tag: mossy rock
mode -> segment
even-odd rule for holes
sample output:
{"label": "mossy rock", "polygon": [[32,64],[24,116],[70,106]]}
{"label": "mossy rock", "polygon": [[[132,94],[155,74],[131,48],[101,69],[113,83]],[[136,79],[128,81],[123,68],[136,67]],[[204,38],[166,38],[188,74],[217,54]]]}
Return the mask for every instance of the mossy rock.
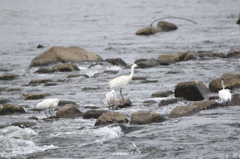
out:
{"label": "mossy rock", "polygon": [[22,106],[9,104],[3,104],[1,105],[0,106],[0,115],[3,115],[17,113],[25,113],[25,111]]}
{"label": "mossy rock", "polygon": [[151,35],[156,33],[157,31],[155,28],[151,27],[147,27],[142,29],[141,29],[136,32],[136,35]]}
{"label": "mossy rock", "polygon": [[122,114],[117,112],[106,112],[108,113],[104,113],[99,117],[98,117],[96,122],[95,125],[96,126],[105,125],[113,123],[127,123],[128,121],[126,117]]}
{"label": "mossy rock", "polygon": [[188,53],[186,52],[182,53],[177,53],[164,55],[160,55],[157,60],[167,60],[179,62],[180,61],[184,61],[186,56]]}
{"label": "mossy rock", "polygon": [[63,72],[80,71],[78,70],[80,70],[77,65],[76,65],[72,63],[67,63],[63,64],[58,64],[52,67],[53,70]]}
{"label": "mossy rock", "polygon": [[156,122],[162,122],[166,120],[163,116],[159,114],[152,111],[138,111],[140,112],[136,112],[131,115],[131,119],[130,124],[148,124]]}
{"label": "mossy rock", "polygon": [[0,76],[0,80],[13,80],[18,77],[16,76],[18,75],[8,73],[4,73],[6,74],[1,74]]}

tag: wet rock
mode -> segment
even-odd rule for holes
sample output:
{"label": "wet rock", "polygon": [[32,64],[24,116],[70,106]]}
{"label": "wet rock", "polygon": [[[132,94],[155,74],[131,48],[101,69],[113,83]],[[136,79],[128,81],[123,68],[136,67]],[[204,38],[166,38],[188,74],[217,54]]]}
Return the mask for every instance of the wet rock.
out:
{"label": "wet rock", "polygon": [[231,101],[227,103],[229,104],[227,105],[238,105],[239,107],[240,103],[240,94],[238,93],[236,94],[234,94]]}
{"label": "wet rock", "polygon": [[56,71],[64,72],[79,71],[80,70],[77,65],[76,65],[72,63],[66,63],[64,64],[58,64],[53,66],[52,69]]}
{"label": "wet rock", "polygon": [[56,86],[58,84],[55,82],[48,82],[43,85],[45,86]]}
{"label": "wet rock", "polygon": [[17,75],[8,73],[5,73],[0,75],[0,80],[13,80],[17,78]]}
{"label": "wet rock", "polygon": [[141,29],[136,32],[136,35],[151,35],[156,33],[157,31],[155,28],[151,27],[147,27],[142,29]]}
{"label": "wet rock", "polygon": [[111,59],[106,59],[105,61],[117,66],[124,67],[122,68],[127,68],[127,65],[125,61],[124,61],[120,58],[113,58]]}
{"label": "wet rock", "polygon": [[47,65],[52,63],[61,62],[72,62],[91,61],[101,61],[102,59],[100,56],[94,53],[90,52],[78,47],[70,47],[66,48],[62,47],[51,47],[50,49],[42,53],[34,58],[31,62],[29,66],[31,67],[36,66],[42,66]]}
{"label": "wet rock", "polygon": [[182,97],[187,100],[191,101],[195,101],[202,100],[206,97],[209,92],[210,94],[210,91],[208,89],[202,82],[198,81],[187,81],[189,82],[184,82],[178,83],[175,87],[175,97]]}
{"label": "wet rock", "polygon": [[24,94],[23,93],[22,98],[25,98],[25,100],[31,100],[42,99],[46,97],[46,96],[50,96],[50,94],[46,94],[48,93],[44,94]]}
{"label": "wet rock", "polygon": [[35,48],[44,48],[44,46],[40,44]]}
{"label": "wet rock", "polygon": [[29,83],[29,85],[36,85],[43,84],[49,82],[53,82],[53,80],[51,79],[32,79]]}
{"label": "wet rock", "polygon": [[175,118],[185,116],[189,116],[194,114],[200,111],[200,110],[197,106],[193,105],[188,105],[190,106],[177,106],[171,111],[170,116],[170,117]]}
{"label": "wet rock", "polygon": [[157,25],[157,32],[162,31],[168,32],[169,31],[177,30],[178,28],[175,24],[168,22],[163,21],[159,21]]}
{"label": "wet rock", "polygon": [[239,13],[237,22],[235,23],[238,24],[240,25],[240,13]]}
{"label": "wet rock", "polygon": [[9,104],[3,104],[1,105],[0,106],[0,115],[3,115],[17,113],[25,113],[25,111],[22,106]]}
{"label": "wet rock", "polygon": [[228,89],[238,88],[240,85],[240,74],[238,73],[224,73],[221,77],[213,80],[209,83],[209,90],[214,93],[216,93],[220,90],[222,89],[221,82],[222,79],[224,82],[225,88]]}
{"label": "wet rock", "polygon": [[139,59],[134,62],[134,63],[138,65],[139,68],[147,68],[156,66],[160,65],[159,61],[155,59],[151,58],[153,59]]}
{"label": "wet rock", "polygon": [[15,122],[10,125],[12,126],[17,126],[21,128],[28,128],[33,126],[37,124],[33,122]]}
{"label": "wet rock", "polygon": [[59,107],[61,107],[67,104],[70,104],[77,105],[76,102],[67,100],[60,100],[58,104]]}
{"label": "wet rock", "polygon": [[232,50],[231,51],[227,53],[226,57],[229,58],[233,58],[231,57],[238,58],[240,57],[240,51]]}
{"label": "wet rock", "polygon": [[28,118],[31,120],[38,120],[38,118],[33,116]]}
{"label": "wet rock", "polygon": [[156,103],[156,101],[152,100],[146,100],[148,101],[144,101],[143,104],[145,106],[150,106]]}
{"label": "wet rock", "polygon": [[10,102],[12,100],[6,99],[0,99],[0,104],[5,104]]}
{"label": "wet rock", "polygon": [[166,120],[164,117],[157,113],[150,111],[139,111],[141,112],[136,112],[131,115],[130,125],[131,124],[148,124],[156,122],[162,122]]}
{"label": "wet rock", "polygon": [[71,74],[66,77],[68,78],[76,78],[82,76],[86,78],[89,78],[89,76],[84,74]]}
{"label": "wet rock", "polygon": [[159,106],[163,106],[176,103],[178,102],[178,99],[176,98],[170,98],[172,99],[161,100],[158,105]]}
{"label": "wet rock", "polygon": [[153,97],[167,97],[172,94],[173,94],[173,92],[169,90],[165,91],[159,91],[155,92],[150,96]]}
{"label": "wet rock", "polygon": [[99,117],[98,117],[96,122],[95,125],[96,126],[105,125],[113,123],[127,123],[128,121],[126,117],[122,114],[117,112],[106,112],[108,113],[104,113]]}
{"label": "wet rock", "polygon": [[59,118],[74,118],[81,117],[82,115],[81,111],[74,105],[72,104],[67,104],[65,105],[59,109],[56,113],[56,116]]}
{"label": "wet rock", "polygon": [[157,80],[151,80],[147,79],[145,80],[144,80],[140,83],[157,83],[159,81]]}
{"label": "wet rock", "polygon": [[226,57],[225,54],[221,53],[215,53],[208,51],[200,51],[196,53],[187,53],[184,59],[184,61],[196,59],[205,59],[220,58],[224,58]]}
{"label": "wet rock", "polygon": [[96,119],[102,115],[102,114],[108,112],[104,110],[90,110],[86,111],[83,115],[83,119],[89,119],[93,118]]}
{"label": "wet rock", "polygon": [[33,73],[52,73],[56,71],[57,70],[55,70],[51,68],[39,68],[38,70]]}
{"label": "wet rock", "polygon": [[192,104],[192,105],[196,106],[199,110],[203,110],[215,108],[223,105],[219,103],[214,101],[208,100],[204,101],[197,101]]}
{"label": "wet rock", "polygon": [[166,60],[179,62],[180,61],[184,61],[186,55],[187,55],[186,51],[185,53],[177,53],[164,55],[160,55],[157,59],[158,60]]}
{"label": "wet rock", "polygon": [[121,99],[116,102],[114,108],[118,109],[119,108],[124,108],[132,106],[132,101],[131,103],[130,99],[126,98],[125,99]]}
{"label": "wet rock", "polygon": [[85,91],[89,91],[98,90],[102,89],[99,87],[85,87],[81,90]]}

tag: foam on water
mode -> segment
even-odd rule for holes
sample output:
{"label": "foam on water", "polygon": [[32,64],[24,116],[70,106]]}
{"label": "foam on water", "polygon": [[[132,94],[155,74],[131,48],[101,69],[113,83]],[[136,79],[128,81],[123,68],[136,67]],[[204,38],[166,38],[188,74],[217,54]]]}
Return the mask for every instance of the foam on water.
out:
{"label": "foam on water", "polygon": [[0,157],[7,158],[14,157],[18,157],[23,155],[30,154],[35,152],[39,152],[44,151],[48,149],[55,149],[59,147],[52,145],[37,146],[33,141],[30,141],[39,134],[33,130],[28,128],[22,129],[18,127],[14,126],[10,126],[0,130]]}

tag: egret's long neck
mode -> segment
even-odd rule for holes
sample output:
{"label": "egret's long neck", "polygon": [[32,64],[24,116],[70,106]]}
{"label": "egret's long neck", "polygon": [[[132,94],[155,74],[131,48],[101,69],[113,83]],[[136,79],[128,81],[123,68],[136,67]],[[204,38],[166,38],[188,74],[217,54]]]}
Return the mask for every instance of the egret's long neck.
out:
{"label": "egret's long neck", "polygon": [[224,82],[225,81],[221,80],[222,88],[225,89]]}
{"label": "egret's long neck", "polygon": [[132,67],[131,70],[130,79],[132,79],[134,74],[134,67]]}

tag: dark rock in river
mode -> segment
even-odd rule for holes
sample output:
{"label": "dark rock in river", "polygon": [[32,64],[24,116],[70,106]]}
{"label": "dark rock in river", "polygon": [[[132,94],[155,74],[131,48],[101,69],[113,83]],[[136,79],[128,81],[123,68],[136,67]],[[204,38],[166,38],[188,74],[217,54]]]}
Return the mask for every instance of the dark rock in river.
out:
{"label": "dark rock in river", "polygon": [[108,112],[105,110],[90,110],[86,111],[83,115],[83,119],[89,119],[93,118],[96,119],[102,115],[102,114]]}
{"label": "dark rock in river", "polygon": [[42,66],[57,62],[73,62],[90,61],[101,61],[102,59],[100,56],[94,53],[90,52],[78,47],[70,47],[66,48],[60,47],[53,47],[48,50],[37,56],[32,60],[29,66],[31,67],[36,66]]}
{"label": "dark rock in river", "polygon": [[114,108],[118,108],[116,109],[120,108],[124,108],[132,106],[132,101],[131,103],[130,99],[126,98],[125,99],[121,99],[116,102]]}
{"label": "dark rock in river", "polygon": [[17,113],[25,113],[25,111],[22,106],[9,104],[3,104],[1,105],[0,106],[0,115],[3,115]]}
{"label": "dark rock in river", "polygon": [[41,99],[46,98],[44,97],[51,95],[47,93],[44,94],[24,94],[23,93],[22,98],[25,98],[25,100],[32,100]]}
{"label": "dark rock in river", "polygon": [[111,59],[106,59],[105,61],[117,66],[124,67],[122,68],[127,68],[127,65],[125,61],[124,61],[120,58],[113,58]]}
{"label": "dark rock in river", "polygon": [[179,62],[180,61],[184,61],[186,55],[187,55],[186,51],[185,53],[177,53],[164,55],[160,55],[157,60],[167,60]]}
{"label": "dark rock in river", "polygon": [[159,21],[157,25],[157,32],[162,31],[168,32],[169,31],[177,30],[178,28],[175,24],[168,22],[163,21]]}
{"label": "dark rock in river", "polygon": [[240,58],[240,51],[232,50],[229,52],[228,52],[226,57],[229,58],[233,57],[236,58]]}
{"label": "dark rock in river", "polygon": [[134,62],[135,63],[138,65],[138,68],[147,68],[156,66],[161,65],[169,65],[175,62],[171,61],[172,60],[163,60],[165,59],[157,60],[152,58],[150,59],[139,59]]}
{"label": "dark rock in river", "polygon": [[65,63],[63,64],[58,64],[53,66],[52,69],[56,71],[64,72],[79,71],[80,70],[77,65],[76,65],[72,63]]}
{"label": "dark rock in river", "polygon": [[175,87],[175,97],[182,97],[187,100],[194,101],[203,100],[208,93],[210,93],[208,89],[202,82],[198,81],[187,81],[189,82],[184,82],[178,83]]}
{"label": "dark rock in river", "polygon": [[172,99],[161,100],[158,105],[159,106],[163,106],[176,103],[178,102],[178,99],[176,98],[170,98]]}
{"label": "dark rock in river", "polygon": [[240,103],[240,94],[234,94],[232,98],[232,101],[228,102],[228,105],[238,105],[239,107]]}
{"label": "dark rock in river", "polygon": [[0,80],[13,80],[17,78],[17,75],[8,73],[5,73],[0,75]]}
{"label": "dark rock in river", "polygon": [[184,59],[184,61],[196,59],[203,59],[218,58],[224,58],[226,57],[225,54],[221,53],[215,53],[208,51],[198,51],[200,52],[192,53],[187,53]]}
{"label": "dark rock in river", "polygon": [[81,117],[82,115],[81,111],[74,105],[72,104],[67,104],[65,105],[59,109],[56,113],[56,116],[59,118],[74,118]]}
{"label": "dark rock in river", "polygon": [[153,97],[167,97],[171,94],[173,94],[173,92],[169,90],[165,91],[159,91],[155,92],[150,96]]}
{"label": "dark rock in river", "polygon": [[136,35],[149,35],[154,34],[158,31],[154,28],[152,27],[147,27],[142,29],[141,29],[136,32]]}
{"label": "dark rock in river", "polygon": [[32,79],[29,83],[29,85],[36,85],[49,82],[53,82],[53,80],[51,79]]}
{"label": "dark rock in river", "polygon": [[8,103],[12,100],[8,99],[0,99],[0,104],[3,104]]}
{"label": "dark rock in river", "polygon": [[37,124],[34,122],[15,122],[10,125],[15,126],[17,126],[21,128],[25,128],[28,127],[26,128],[31,127]]}
{"label": "dark rock in river", "polygon": [[147,100],[143,102],[143,105],[146,106],[151,106],[157,102],[153,100]]}
{"label": "dark rock in river", "polygon": [[38,70],[33,73],[52,73],[56,71],[50,68],[39,68]]}
{"label": "dark rock in river", "polygon": [[156,122],[162,122],[166,120],[164,117],[157,113],[150,111],[138,111],[140,112],[136,112],[131,115],[130,125],[131,124],[148,124]]}
{"label": "dark rock in river", "polygon": [[237,22],[235,23],[238,24],[240,25],[240,13],[239,13]]}
{"label": "dark rock in river", "polygon": [[224,73],[221,77],[213,80],[209,83],[209,88],[211,92],[217,93],[218,91],[222,89],[221,82],[222,79],[224,82],[225,88],[228,89],[238,88],[240,85],[240,74],[238,73]]}
{"label": "dark rock in river", "polygon": [[208,100],[204,101],[197,101],[192,104],[192,105],[196,106],[199,110],[203,110],[215,108],[221,106],[223,106],[219,103],[211,100]]}
{"label": "dark rock in river", "polygon": [[128,121],[126,117],[122,114],[117,112],[106,112],[108,113],[104,113],[99,117],[98,117],[96,122],[95,125],[96,126],[105,125],[113,123],[127,123]]}
{"label": "dark rock in river", "polygon": [[77,105],[76,102],[67,100],[60,100],[58,104],[59,107],[61,107],[67,104],[70,104]]}

